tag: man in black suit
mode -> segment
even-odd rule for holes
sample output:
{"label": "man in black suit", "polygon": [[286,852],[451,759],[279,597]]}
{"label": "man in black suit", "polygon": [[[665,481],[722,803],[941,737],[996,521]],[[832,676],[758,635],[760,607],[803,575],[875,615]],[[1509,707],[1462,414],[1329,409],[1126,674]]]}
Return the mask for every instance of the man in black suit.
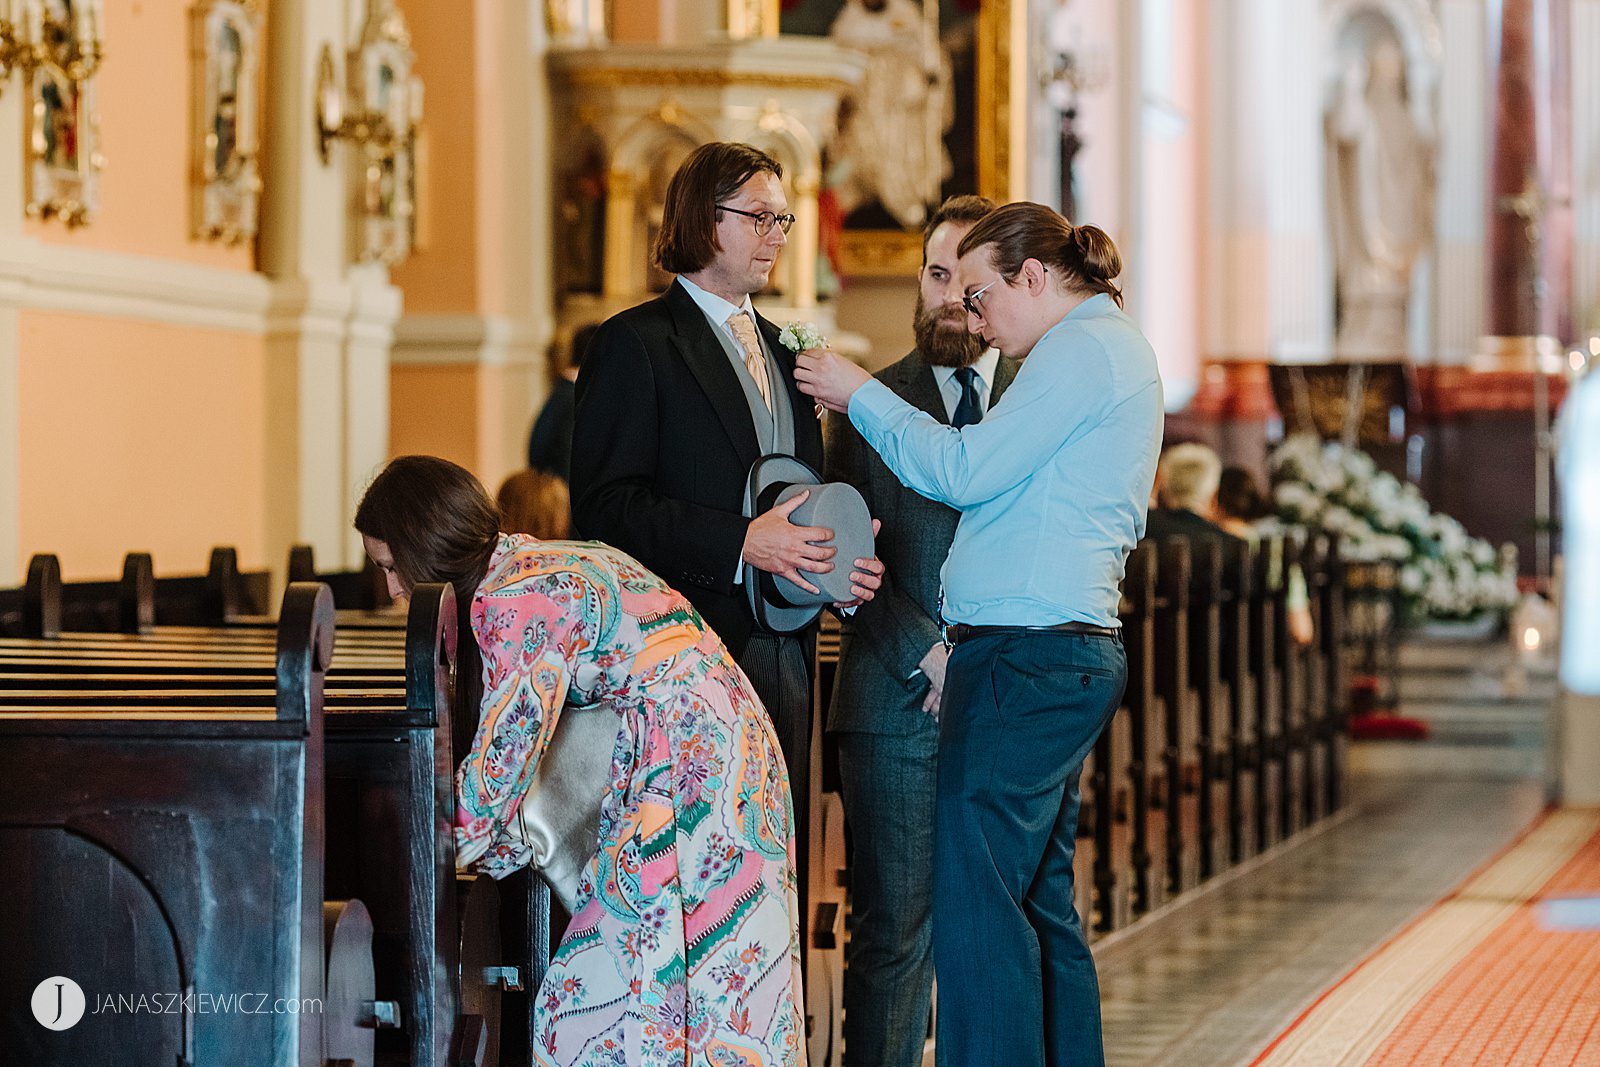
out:
{"label": "man in black suit", "polygon": [[[851,885],[855,929],[848,945],[844,992],[846,1067],[916,1067],[922,1060],[933,974],[931,937],[933,829],[939,704],[947,655],[937,619],[940,576],[960,514],[904,487],[845,417],[828,419],[827,478],[856,485],[883,526],[876,546],[888,573],[875,599],[845,624],[838,675],[827,724],[838,743],[844,809],[852,840]],[[945,201],[927,223],[914,326],[917,349],[876,375],[895,393],[948,425],[963,426],[979,421],[1014,379],[1018,368],[969,332],[954,274],[960,238],[996,206],[985,197],[961,196]]]}
{"label": "man in black suit", "polygon": [[[750,295],[763,289],[792,222],[777,161],[750,145],[717,142],[699,147],[668,182],[662,227],[653,252],[658,267],[679,276],[664,295],[607,319],[591,342],[577,382],[571,484],[575,524],[581,536],[606,542],[627,551],[685,595],[736,656],[772,716],[788,766],[797,817],[796,838],[803,882],[814,626],[793,636],[765,633],[757,626],[740,581],[743,562],[813,590],[804,575],[832,570],[831,531],[789,522],[801,496],[752,520],[742,514],[747,475],[754,461],[765,454],[791,454],[820,471],[823,456],[822,433],[814,407],[794,386],[794,355],[779,342],[779,330],[754,310]],[[870,601],[883,569],[875,559],[853,561],[852,594]]]}

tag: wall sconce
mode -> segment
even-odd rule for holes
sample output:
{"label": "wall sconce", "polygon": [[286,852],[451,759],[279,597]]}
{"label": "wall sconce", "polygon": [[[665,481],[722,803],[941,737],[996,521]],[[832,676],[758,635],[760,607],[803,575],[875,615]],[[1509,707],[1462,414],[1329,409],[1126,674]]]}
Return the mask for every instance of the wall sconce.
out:
{"label": "wall sconce", "polygon": [[345,114],[345,94],[338,83],[331,47],[325,44],[320,54],[316,98],[316,121],[319,155],[324,164],[330,163],[332,141],[339,139],[385,152],[398,151],[410,143],[421,120],[423,85],[414,75],[407,78],[403,91],[405,99],[404,121],[396,122],[395,111],[363,107],[357,114]]}
{"label": "wall sconce", "polygon": [[354,255],[361,262],[397,263],[410,254],[416,238],[418,186],[417,169],[419,128],[422,120],[423,86],[413,71],[415,59],[403,17],[392,0],[370,0],[360,40],[348,52],[344,87],[340,82],[331,47],[325,44],[320,53],[314,100],[319,155],[325,165],[331,161],[333,141],[342,140],[358,149],[354,167],[359,189]]}
{"label": "wall sconce", "polygon": [[[98,24],[98,3],[86,2],[60,13],[46,8],[41,0],[24,0],[17,6],[10,0],[0,0],[0,80],[7,79],[13,70],[21,70],[26,74],[47,64],[57,67],[69,81],[83,82],[97,71],[103,56]],[[16,15],[20,6],[20,21]]]}

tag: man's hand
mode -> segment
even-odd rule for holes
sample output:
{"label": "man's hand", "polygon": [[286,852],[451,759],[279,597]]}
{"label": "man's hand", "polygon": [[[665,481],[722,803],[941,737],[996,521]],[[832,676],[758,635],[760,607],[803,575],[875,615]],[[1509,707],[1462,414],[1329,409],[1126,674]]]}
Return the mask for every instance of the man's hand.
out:
{"label": "man's hand", "polygon": [[933,645],[918,663],[918,668],[929,680],[935,689],[942,690],[945,684],[949,653],[942,641]]}
{"label": "man's hand", "polygon": [[859,388],[871,380],[871,376],[862,368],[827,349],[807,349],[797,356],[795,376],[797,384],[801,391],[813,397],[829,410],[847,414],[850,396]]}
{"label": "man's hand", "polygon": [[918,663],[918,668],[930,682],[930,689],[923,702],[923,710],[931,715],[937,720],[945,682],[948,659],[948,651],[942,642],[934,645]]}
{"label": "man's hand", "polygon": [[798,526],[791,522],[790,516],[809,496],[808,490],[776,506],[752,521],[747,528],[741,555],[744,561],[761,570],[784,577],[810,593],[819,591],[803,577],[801,572],[828,573],[834,568],[831,561],[838,550],[825,544],[834,538],[834,531],[825,527]]}
{"label": "man's hand", "polygon": [[[853,564],[851,593],[854,599],[842,602],[836,602],[834,606],[838,611],[850,611],[873,599],[877,590],[881,587],[885,566],[876,556],[869,559],[856,559]],[[881,520],[872,519],[872,530],[875,539],[881,528]]]}

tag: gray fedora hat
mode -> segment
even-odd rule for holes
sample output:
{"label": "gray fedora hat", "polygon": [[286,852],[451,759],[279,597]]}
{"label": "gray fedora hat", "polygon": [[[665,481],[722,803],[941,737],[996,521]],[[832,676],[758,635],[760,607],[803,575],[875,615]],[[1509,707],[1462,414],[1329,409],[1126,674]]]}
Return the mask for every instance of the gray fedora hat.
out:
{"label": "gray fedora hat", "polygon": [[833,570],[825,574],[807,574],[807,580],[819,590],[812,594],[787,579],[744,564],[743,581],[754,618],[761,629],[774,633],[791,633],[803,629],[815,619],[825,605],[852,600],[850,575],[854,559],[872,557],[875,553],[871,517],[860,492],[846,483],[824,483],[810,466],[790,455],[773,454],[760,458],[753,464],[747,482],[743,509],[745,516],[753,519],[808,489],[811,495],[789,516],[795,525],[827,527],[835,533],[829,545],[837,549]]}

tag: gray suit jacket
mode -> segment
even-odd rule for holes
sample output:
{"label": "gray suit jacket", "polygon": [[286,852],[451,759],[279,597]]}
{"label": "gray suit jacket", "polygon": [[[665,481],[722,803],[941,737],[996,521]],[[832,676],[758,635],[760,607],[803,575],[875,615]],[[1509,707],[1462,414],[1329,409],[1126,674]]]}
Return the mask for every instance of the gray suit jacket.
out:
{"label": "gray suit jacket", "polygon": [[[941,570],[953,539],[960,513],[905,488],[844,416],[831,414],[827,421],[826,480],[848,482],[860,490],[872,515],[883,522],[876,546],[887,573],[877,596],[844,622],[843,646],[826,728],[831,730],[901,735],[914,731],[927,715],[920,709],[929,685],[919,672],[913,677],[919,661],[940,638],[936,614]],[[916,351],[875,375],[900,397],[944,423],[949,422],[934,374]],[[1020,368],[1019,362],[1002,358],[996,368],[989,408],[998,402]]]}

